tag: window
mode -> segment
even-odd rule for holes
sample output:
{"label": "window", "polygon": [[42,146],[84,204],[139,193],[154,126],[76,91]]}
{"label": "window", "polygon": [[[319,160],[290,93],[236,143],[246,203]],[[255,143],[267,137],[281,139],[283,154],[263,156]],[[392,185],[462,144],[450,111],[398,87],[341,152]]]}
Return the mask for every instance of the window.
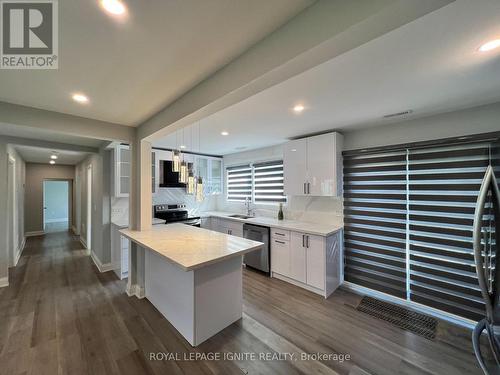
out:
{"label": "window", "polygon": [[227,201],[239,201],[243,202],[248,199],[255,203],[265,204],[286,202],[286,197],[284,193],[283,163],[281,159],[278,161],[274,161],[236,166],[228,167],[226,170]]}
{"label": "window", "polygon": [[245,165],[229,167],[226,169],[227,175],[227,201],[244,201],[252,198],[252,168],[249,164]]}
{"label": "window", "polygon": [[[345,265],[345,280],[363,286],[473,320],[481,319],[484,315],[484,306],[475,271],[472,237],[473,220],[476,201],[486,168],[490,162],[491,147],[489,143],[475,143],[372,153],[348,153],[344,157]],[[486,224],[483,228],[486,233],[492,231],[492,226],[487,224],[492,214],[482,217]]]}

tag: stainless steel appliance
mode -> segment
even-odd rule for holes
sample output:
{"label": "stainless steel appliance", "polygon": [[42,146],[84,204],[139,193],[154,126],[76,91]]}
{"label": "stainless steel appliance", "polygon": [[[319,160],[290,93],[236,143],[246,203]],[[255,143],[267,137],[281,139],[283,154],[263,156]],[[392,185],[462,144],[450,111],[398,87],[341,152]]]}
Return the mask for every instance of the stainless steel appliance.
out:
{"label": "stainless steel appliance", "polygon": [[496,252],[500,230],[500,190],[491,164],[487,169],[480,189],[475,211],[473,230],[473,241],[474,257],[479,284],[485,304],[486,317],[477,323],[472,335],[473,346],[476,357],[484,373],[488,375],[490,373],[481,352],[480,339],[482,332],[486,330],[489,343],[498,370],[500,366],[500,342],[499,337],[495,335],[495,330],[500,324],[500,265],[496,265]]}
{"label": "stainless steel appliance", "polygon": [[269,227],[265,227],[251,224],[243,224],[243,237],[249,239],[265,243],[261,250],[257,250],[246,254],[244,257],[244,262],[246,266],[256,269],[265,273],[268,275],[270,274],[270,232]]}
{"label": "stainless steel appliance", "polygon": [[160,219],[165,220],[165,224],[176,223],[182,223],[193,226],[200,227],[201,223],[201,217],[197,216],[190,216],[188,211],[185,205],[179,204],[175,204],[171,205],[167,204],[153,206],[154,217]]}

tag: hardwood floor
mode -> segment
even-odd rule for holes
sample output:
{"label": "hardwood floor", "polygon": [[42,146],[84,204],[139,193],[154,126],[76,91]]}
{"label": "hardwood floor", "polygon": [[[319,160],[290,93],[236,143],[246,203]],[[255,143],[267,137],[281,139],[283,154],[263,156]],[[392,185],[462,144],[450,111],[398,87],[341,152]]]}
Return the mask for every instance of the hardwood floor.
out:
{"label": "hardwood floor", "polygon": [[[354,310],[361,297],[345,291],[338,291],[327,300],[289,284],[248,271],[244,272],[244,318],[195,349],[190,346],[146,299],[128,298],[124,292],[125,282],[117,279],[113,272],[99,273],[77,239],[65,232],[30,238],[17,267],[11,269],[10,286],[0,290],[0,374],[251,374],[481,374],[471,350],[469,331],[440,321],[437,339],[430,341]],[[330,357],[319,360],[299,360],[303,353],[349,354],[352,359],[341,362]],[[196,356],[208,356],[212,353],[235,353],[239,358],[187,360]],[[180,358],[173,360],[150,360],[151,353],[172,353]],[[288,353],[287,358],[261,359],[262,355],[272,355]],[[252,352],[258,359],[251,359]]]}

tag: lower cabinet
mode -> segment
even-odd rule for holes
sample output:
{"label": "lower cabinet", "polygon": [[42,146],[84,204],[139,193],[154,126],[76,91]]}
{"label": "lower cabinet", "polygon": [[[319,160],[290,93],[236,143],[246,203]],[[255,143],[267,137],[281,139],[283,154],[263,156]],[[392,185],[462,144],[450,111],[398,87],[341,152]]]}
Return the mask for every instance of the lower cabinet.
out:
{"label": "lower cabinet", "polygon": [[342,283],[341,244],[341,233],[337,232],[327,237],[298,232],[280,230],[279,237],[272,230],[271,249],[271,266],[272,276],[287,281],[324,296],[326,298]]}
{"label": "lower cabinet", "polygon": [[113,231],[112,232],[112,241],[111,245],[112,249],[111,259],[112,259],[113,270],[117,276],[121,279],[128,277],[128,271],[129,261],[128,257],[129,251],[129,240],[122,236],[119,231],[121,227],[112,224]]}
{"label": "lower cabinet", "polygon": [[243,237],[243,224],[240,222],[235,221],[231,220],[221,219],[219,217],[216,231],[223,233],[240,237]]}
{"label": "lower cabinet", "polygon": [[200,227],[206,229],[213,230],[213,226],[212,223],[215,219],[208,217],[204,218],[201,218],[201,222]]}

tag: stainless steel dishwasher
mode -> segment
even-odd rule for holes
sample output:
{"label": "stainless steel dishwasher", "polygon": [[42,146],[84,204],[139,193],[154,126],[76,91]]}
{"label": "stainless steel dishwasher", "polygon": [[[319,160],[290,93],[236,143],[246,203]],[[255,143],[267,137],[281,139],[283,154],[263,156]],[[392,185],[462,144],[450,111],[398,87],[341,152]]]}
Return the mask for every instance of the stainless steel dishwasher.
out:
{"label": "stainless steel dishwasher", "polygon": [[246,266],[256,269],[265,273],[268,275],[270,274],[270,232],[269,227],[265,227],[251,224],[243,224],[243,238],[249,239],[265,243],[261,250],[256,250],[246,254],[244,257],[244,262]]}

